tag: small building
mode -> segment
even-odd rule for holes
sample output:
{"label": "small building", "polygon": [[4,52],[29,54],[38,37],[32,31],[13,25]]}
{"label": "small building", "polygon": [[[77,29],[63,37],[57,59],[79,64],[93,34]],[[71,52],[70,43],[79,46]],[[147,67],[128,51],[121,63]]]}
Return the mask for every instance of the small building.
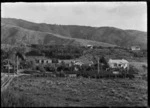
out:
{"label": "small building", "polygon": [[133,46],[132,45],[131,50],[135,51],[136,50],[140,50],[140,47],[138,46]]}
{"label": "small building", "polygon": [[111,59],[108,61],[109,67],[114,68],[122,68],[126,69],[127,68],[128,70],[129,66],[129,62],[128,61],[124,59],[120,60],[121,59],[117,59],[113,60]]}
{"label": "small building", "polygon": [[60,65],[61,63],[65,63],[63,64],[68,65],[70,68],[73,64],[73,60],[59,60]]}
{"label": "small building", "polygon": [[87,48],[89,48],[93,49],[93,45],[87,45]]}
{"label": "small building", "polygon": [[34,61],[38,64],[45,64],[52,63],[52,59],[42,56],[28,56],[27,58],[30,60],[36,60]]}
{"label": "small building", "polygon": [[37,63],[43,64],[52,63],[52,60],[50,59],[39,59],[38,58]]}

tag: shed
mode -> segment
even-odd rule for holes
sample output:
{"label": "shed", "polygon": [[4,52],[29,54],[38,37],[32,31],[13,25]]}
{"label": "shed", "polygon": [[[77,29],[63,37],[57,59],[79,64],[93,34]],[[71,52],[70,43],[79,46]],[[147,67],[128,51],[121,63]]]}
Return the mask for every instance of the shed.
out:
{"label": "shed", "polygon": [[93,49],[93,45],[87,45],[87,48],[89,48]]}
{"label": "shed", "polygon": [[138,46],[133,46],[132,45],[131,50],[140,50],[140,47]]}

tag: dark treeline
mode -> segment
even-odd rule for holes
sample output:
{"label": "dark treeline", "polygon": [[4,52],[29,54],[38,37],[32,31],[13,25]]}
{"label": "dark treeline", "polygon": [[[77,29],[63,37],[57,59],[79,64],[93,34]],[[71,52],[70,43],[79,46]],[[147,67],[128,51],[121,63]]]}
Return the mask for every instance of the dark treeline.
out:
{"label": "dark treeline", "polygon": [[49,46],[35,45],[31,45],[32,50],[29,52],[25,54],[28,56],[43,56],[43,55],[50,58],[65,59],[72,59],[80,57],[83,53],[83,47],[79,47],[66,45],[53,45]]}

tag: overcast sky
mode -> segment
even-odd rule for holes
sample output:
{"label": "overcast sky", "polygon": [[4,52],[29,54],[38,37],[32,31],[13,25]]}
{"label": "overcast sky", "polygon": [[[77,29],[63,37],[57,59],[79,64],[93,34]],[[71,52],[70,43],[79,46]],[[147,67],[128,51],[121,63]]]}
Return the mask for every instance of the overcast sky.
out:
{"label": "overcast sky", "polygon": [[105,26],[111,26],[123,29],[132,29],[144,31],[147,31],[147,6],[146,2],[80,2],[76,2],[68,3],[70,2],[44,3],[32,3],[19,2],[15,3],[2,3],[1,6],[1,16],[4,18],[15,18],[22,19],[38,23],[58,24],[65,25],[82,25],[98,27]]}

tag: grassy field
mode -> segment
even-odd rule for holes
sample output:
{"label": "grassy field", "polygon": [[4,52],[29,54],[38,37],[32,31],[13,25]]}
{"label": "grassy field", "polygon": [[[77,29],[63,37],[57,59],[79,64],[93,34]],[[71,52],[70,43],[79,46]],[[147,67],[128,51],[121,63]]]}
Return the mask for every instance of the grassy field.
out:
{"label": "grassy field", "polygon": [[1,96],[1,106],[18,106],[22,107],[41,106],[94,106],[143,106],[147,106],[147,82],[146,80],[138,79],[132,79],[134,80],[126,79],[95,79],[81,78],[83,77],[77,78],[63,78],[45,77],[25,76],[21,76],[15,79],[14,79],[6,91],[3,92]]}

